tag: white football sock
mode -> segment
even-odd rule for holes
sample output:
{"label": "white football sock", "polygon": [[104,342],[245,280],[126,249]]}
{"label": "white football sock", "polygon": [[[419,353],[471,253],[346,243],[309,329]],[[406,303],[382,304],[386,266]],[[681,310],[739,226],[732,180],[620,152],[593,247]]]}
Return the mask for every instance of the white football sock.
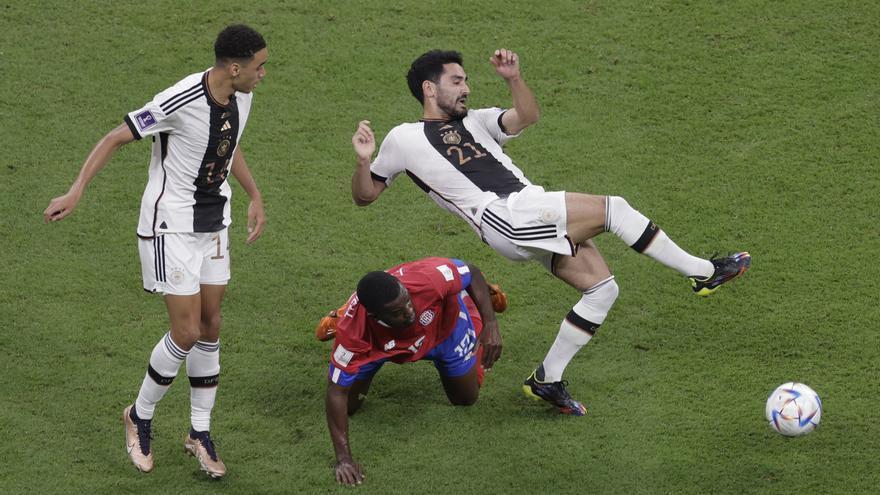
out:
{"label": "white football sock", "polygon": [[714,273],[714,267],[710,261],[691,255],[679,247],[668,237],[664,231],[660,230],[656,235],[653,240],[642,253],[654,259],[686,276],[694,276],[698,278],[706,278],[710,276]]}
{"label": "white football sock", "polygon": [[632,208],[626,200],[617,196],[607,196],[606,201],[606,215],[605,228],[619,237],[633,249],[654,259],[686,276],[695,276],[701,278],[710,277],[714,272],[714,268],[711,262],[691,255],[674,243],[668,236],[646,217],[636,210]]}
{"label": "white football sock", "polygon": [[543,362],[544,376],[543,382],[552,382],[561,381],[563,373],[568,364],[580,349],[589,342],[599,327],[604,321],[618,294],[619,290],[613,276],[606,279],[585,291],[581,299],[573,308],[562,322],[556,339],[547,354]]}
{"label": "white football sock", "polygon": [[220,345],[219,340],[215,342],[207,342],[199,340],[194,345],[187,359],[187,373],[189,377],[191,388],[191,421],[194,431],[210,431],[211,413],[215,403],[220,369],[219,351]]}
{"label": "white football sock", "polygon": [[137,416],[141,419],[148,420],[152,419],[156,405],[163,397],[169,388],[181,365],[186,358],[189,351],[184,351],[173,341],[169,331],[156,345],[151,354],[147,373],[143,381],[135,404]]}

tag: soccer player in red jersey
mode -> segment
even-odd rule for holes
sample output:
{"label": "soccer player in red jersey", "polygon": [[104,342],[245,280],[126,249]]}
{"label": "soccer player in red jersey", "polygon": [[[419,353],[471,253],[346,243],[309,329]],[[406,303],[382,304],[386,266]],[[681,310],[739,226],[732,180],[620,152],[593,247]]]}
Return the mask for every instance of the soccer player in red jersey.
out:
{"label": "soccer player in red jersey", "polygon": [[561,322],[556,339],[544,359],[522,385],[527,396],[546,401],[567,415],[584,416],[587,407],[569,395],[562,373],[578,351],[589,342],[607,316],[619,293],[615,278],[591,238],[610,231],[635,250],[688,277],[696,295],[711,295],[719,286],[742,275],[749,268],[751,258],[747,251],[709,260],[694,256],[678,246],[662,229],[619,196],[586,194],[569,191],[546,191],[539,185],[533,184],[505,152],[503,146],[540,119],[538,101],[521,75],[519,55],[501,48],[490,57],[490,64],[511,90],[512,109],[469,107],[470,86],[459,52],[432,50],[414,60],[406,77],[410,90],[423,107],[422,119],[393,127],[385,136],[374,159],[376,140],[368,120],[360,122],[352,140],[357,162],[351,185],[353,199],[359,207],[371,204],[404,173],[440,207],[462,218],[486,244],[503,256],[514,261],[538,260],[552,274],[583,294]]}
{"label": "soccer player in red jersey", "polygon": [[447,396],[453,405],[473,405],[478,398],[483,368],[488,370],[501,355],[502,342],[487,283],[479,269],[460,260],[443,258],[426,258],[396,266],[386,271],[369,272],[359,281],[356,293],[352,295],[339,316],[330,362],[326,400],[326,416],[336,456],[335,476],[339,483],[347,485],[360,484],[364,478],[363,469],[352,457],[348,437],[348,417],[359,409],[366,397],[373,377],[385,362],[405,363],[421,360],[432,360],[437,369]]}

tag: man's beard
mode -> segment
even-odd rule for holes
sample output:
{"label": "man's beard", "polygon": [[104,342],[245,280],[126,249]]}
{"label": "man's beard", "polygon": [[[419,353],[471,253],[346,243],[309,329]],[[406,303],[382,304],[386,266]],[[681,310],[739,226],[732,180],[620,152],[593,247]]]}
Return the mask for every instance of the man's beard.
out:
{"label": "man's beard", "polygon": [[455,99],[451,105],[442,104],[438,104],[438,107],[442,110],[452,119],[459,119],[464,118],[467,114],[467,108],[459,109],[456,106],[459,100]]}

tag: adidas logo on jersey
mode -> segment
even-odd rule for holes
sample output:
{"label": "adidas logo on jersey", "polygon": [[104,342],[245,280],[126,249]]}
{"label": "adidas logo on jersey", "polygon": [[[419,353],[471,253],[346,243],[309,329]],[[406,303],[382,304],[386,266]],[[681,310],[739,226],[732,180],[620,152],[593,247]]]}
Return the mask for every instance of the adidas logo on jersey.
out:
{"label": "adidas logo on jersey", "polygon": [[230,130],[232,127],[229,122],[230,121],[226,120],[221,128],[221,132],[224,132]]}

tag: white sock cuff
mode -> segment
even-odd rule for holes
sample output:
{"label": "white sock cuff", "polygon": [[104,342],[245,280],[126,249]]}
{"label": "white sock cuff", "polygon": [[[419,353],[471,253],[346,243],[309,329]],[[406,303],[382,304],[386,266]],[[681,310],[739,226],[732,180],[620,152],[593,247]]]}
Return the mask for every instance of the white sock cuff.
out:
{"label": "white sock cuff", "polygon": [[202,378],[214,378],[215,383],[220,371],[219,341],[212,343],[205,343],[198,340],[187,359],[187,374],[190,378],[191,385],[206,386],[197,381],[195,383],[193,379]]}
{"label": "white sock cuff", "polygon": [[[567,318],[572,323],[589,333],[595,333],[595,331],[604,321],[619,294],[619,288],[612,275],[593,286],[583,293],[581,300],[575,305]],[[582,320],[586,321],[589,325],[576,321],[572,321],[571,314],[573,313]]]}
{"label": "white sock cuff", "polygon": [[186,358],[189,352],[184,350],[174,342],[169,330],[164,336],[162,340],[164,350],[169,357],[169,358],[182,361]]}
{"label": "white sock cuff", "polygon": [[168,385],[176,375],[181,365],[189,353],[188,351],[184,351],[172,341],[169,331],[153,349],[149,362],[148,373],[156,382],[162,385]]}
{"label": "white sock cuff", "polygon": [[641,252],[647,247],[658,229],[649,219],[633,208],[624,198],[617,196],[606,196],[606,207],[605,230],[613,233],[623,240],[627,245]]}
{"label": "white sock cuff", "polygon": [[210,342],[202,340],[198,340],[194,345],[194,349],[201,351],[205,353],[215,352],[219,351],[220,347],[220,343],[219,339],[214,342]]}

